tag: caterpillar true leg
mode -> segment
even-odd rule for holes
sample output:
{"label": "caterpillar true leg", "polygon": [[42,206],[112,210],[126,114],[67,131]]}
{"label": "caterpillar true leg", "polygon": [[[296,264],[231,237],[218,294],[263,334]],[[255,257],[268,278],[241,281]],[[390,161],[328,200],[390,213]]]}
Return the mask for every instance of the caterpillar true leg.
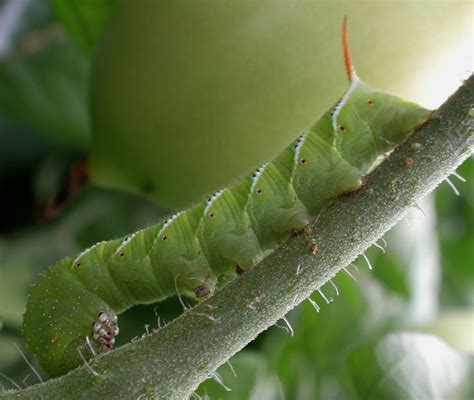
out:
{"label": "caterpillar true leg", "polygon": [[108,351],[112,350],[115,342],[115,337],[119,334],[119,329],[117,323],[117,317],[114,315],[112,321],[105,311],[100,311],[97,317],[97,320],[92,323],[92,337],[103,349]]}

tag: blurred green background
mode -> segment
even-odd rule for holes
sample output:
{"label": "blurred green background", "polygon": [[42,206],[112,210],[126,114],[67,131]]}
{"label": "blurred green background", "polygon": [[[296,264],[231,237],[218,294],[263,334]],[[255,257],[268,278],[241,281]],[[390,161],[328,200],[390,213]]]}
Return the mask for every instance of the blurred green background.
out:
{"label": "blurred green background", "polygon": [[[339,46],[342,15],[349,14],[354,56],[360,75],[376,85],[435,108],[472,70],[472,2],[361,2],[231,1],[217,8],[217,0],[194,2],[95,0],[0,0],[0,183],[3,211],[0,221],[0,371],[23,387],[37,381],[14,344],[40,369],[25,349],[20,330],[28,289],[41,271],[63,256],[72,255],[98,241],[117,237],[156,222],[170,211],[239,176],[258,161],[272,156],[340,96],[346,85]],[[340,294],[329,284],[321,289],[330,304],[317,292],[312,296],[322,310],[318,313],[306,302],[286,316],[296,332],[293,337],[279,327],[270,328],[231,360],[237,378],[227,364],[218,370],[230,392],[211,380],[203,383],[196,393],[212,399],[473,399],[474,309],[474,164],[471,158],[457,170],[468,182],[450,178],[462,194],[456,197],[446,181],[388,235],[386,253],[374,247],[367,254],[375,270],[369,272],[363,259],[348,269],[357,281],[343,272],[333,280]],[[171,321],[182,309],[175,298],[153,306],[135,307],[120,317],[120,344],[144,334],[162,321]],[[71,197],[70,172],[92,158],[91,183]],[[181,123],[177,132],[162,131],[175,121]],[[0,390],[14,387],[0,375]],[[203,73],[203,63],[218,69]],[[191,101],[180,100],[195,93]],[[210,40],[218,29],[218,39]],[[169,74],[176,67],[180,74]],[[240,57],[246,62],[234,63]]]}

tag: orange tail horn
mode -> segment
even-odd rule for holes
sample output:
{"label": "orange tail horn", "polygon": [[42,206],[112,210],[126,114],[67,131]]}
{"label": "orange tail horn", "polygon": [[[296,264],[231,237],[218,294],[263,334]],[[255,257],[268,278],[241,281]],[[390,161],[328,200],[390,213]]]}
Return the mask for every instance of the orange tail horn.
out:
{"label": "orange tail horn", "polygon": [[344,16],[343,25],[342,39],[346,72],[349,82],[350,82],[357,76],[354,67],[352,63],[350,49],[348,41],[348,21],[347,16]]}

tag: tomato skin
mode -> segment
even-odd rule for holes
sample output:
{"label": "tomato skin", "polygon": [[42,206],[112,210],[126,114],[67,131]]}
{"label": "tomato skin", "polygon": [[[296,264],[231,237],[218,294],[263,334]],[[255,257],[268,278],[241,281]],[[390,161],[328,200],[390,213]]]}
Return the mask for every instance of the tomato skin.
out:
{"label": "tomato skin", "polygon": [[[434,84],[440,75],[434,74],[425,84],[416,86],[423,68],[436,71],[436,65],[426,63],[426,55],[470,33],[467,6],[452,7],[439,3],[428,10],[413,2],[389,4],[310,2],[269,1],[223,1],[213,0],[172,2],[151,0],[125,0],[119,6],[96,53],[92,81],[91,104],[94,133],[90,169],[92,181],[96,184],[146,193],[163,205],[173,208],[183,207],[237,178],[262,162],[272,158],[334,103],[347,87],[340,44],[342,18],[345,13],[349,16],[353,60],[360,76],[372,84],[428,106],[416,95]],[[443,24],[443,34],[439,33],[439,25]]]}

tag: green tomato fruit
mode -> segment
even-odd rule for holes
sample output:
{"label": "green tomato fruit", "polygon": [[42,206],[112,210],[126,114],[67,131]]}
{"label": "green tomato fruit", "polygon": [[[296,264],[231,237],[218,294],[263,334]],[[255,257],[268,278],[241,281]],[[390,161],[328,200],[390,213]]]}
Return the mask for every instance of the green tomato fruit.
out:
{"label": "green tomato fruit", "polygon": [[353,60],[360,76],[373,85],[430,106],[437,95],[438,104],[460,81],[470,59],[464,52],[471,47],[470,2],[434,2],[427,7],[427,2],[341,2],[257,0],[224,1],[216,0],[187,1],[125,0],[116,9],[95,58],[92,91],[93,143],[91,162],[91,180],[97,184],[148,193],[160,203],[170,207],[182,207],[231,182],[260,163],[273,157],[293,139],[312,124],[343,92],[347,86],[342,57],[341,26],[344,14],[348,14]]}

